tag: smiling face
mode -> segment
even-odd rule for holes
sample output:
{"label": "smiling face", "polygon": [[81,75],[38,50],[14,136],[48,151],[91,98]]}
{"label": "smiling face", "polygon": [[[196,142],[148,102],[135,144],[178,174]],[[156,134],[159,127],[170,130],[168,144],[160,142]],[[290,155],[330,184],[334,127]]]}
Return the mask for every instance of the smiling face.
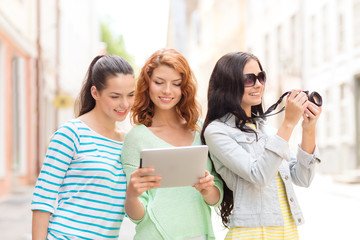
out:
{"label": "smiling face", "polygon": [[96,101],[96,107],[99,107],[102,112],[109,118],[116,121],[123,121],[126,117],[129,112],[134,101],[135,85],[134,77],[132,75],[128,75],[118,74],[117,76],[108,78],[106,81],[106,87],[99,92],[94,85],[91,90],[93,96]]}
{"label": "smiling face", "polygon": [[[259,81],[260,80],[256,80],[256,82],[254,86],[250,87],[244,87],[244,94],[242,98],[242,101],[241,106],[244,110],[247,116],[250,117],[251,115],[251,107],[254,106],[261,104],[264,87]],[[261,70],[259,66],[258,62],[253,59],[250,59],[245,65],[243,70],[243,74],[253,74],[258,75]]]}
{"label": "smiling face", "polygon": [[164,65],[160,65],[160,66],[154,69],[150,78],[149,91],[151,101],[153,102],[155,107],[155,111],[162,110],[175,110],[175,106],[177,105],[181,98],[181,86],[182,78],[179,72],[168,66]]}

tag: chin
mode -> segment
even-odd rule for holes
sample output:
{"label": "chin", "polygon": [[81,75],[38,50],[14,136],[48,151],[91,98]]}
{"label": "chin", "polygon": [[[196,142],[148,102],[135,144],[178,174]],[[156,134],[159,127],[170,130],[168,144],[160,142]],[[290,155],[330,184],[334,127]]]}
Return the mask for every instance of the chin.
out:
{"label": "chin", "polygon": [[124,121],[126,118],[128,114],[127,114],[123,116],[117,116],[115,120],[118,121]]}
{"label": "chin", "polygon": [[119,121],[122,121],[126,119],[127,115],[123,116],[122,116]]}

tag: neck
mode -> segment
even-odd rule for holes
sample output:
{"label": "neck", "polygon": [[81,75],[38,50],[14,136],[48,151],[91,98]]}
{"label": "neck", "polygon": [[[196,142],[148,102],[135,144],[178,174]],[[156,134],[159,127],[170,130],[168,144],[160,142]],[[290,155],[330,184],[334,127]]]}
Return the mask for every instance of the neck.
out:
{"label": "neck", "polygon": [[247,117],[251,117],[251,107],[244,109],[245,112]]}
{"label": "neck", "polygon": [[174,107],[173,109],[169,110],[165,110],[155,109],[155,111],[154,116],[152,120],[152,126],[154,126],[154,127],[167,125],[168,126],[181,125],[183,122],[176,111]]}
{"label": "neck", "polygon": [[106,132],[115,131],[117,127],[116,122],[116,121],[110,118],[102,112],[100,108],[96,106],[91,110],[91,111],[86,114],[84,114],[88,116],[84,116],[85,121],[90,123],[91,125],[96,127],[96,128]]}

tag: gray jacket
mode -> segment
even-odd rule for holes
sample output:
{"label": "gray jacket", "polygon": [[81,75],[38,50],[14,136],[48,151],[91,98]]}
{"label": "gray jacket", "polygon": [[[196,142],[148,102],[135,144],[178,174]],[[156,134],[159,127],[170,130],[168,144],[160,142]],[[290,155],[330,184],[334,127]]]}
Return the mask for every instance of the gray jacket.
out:
{"label": "gray jacket", "polygon": [[233,191],[234,199],[234,207],[230,219],[230,227],[240,227],[283,226],[284,222],[281,213],[276,182],[276,175],[279,172],[284,183],[289,204],[296,225],[301,225],[304,221],[303,216],[294,192],[292,182],[297,185],[307,187],[309,186],[314,176],[316,163],[320,162],[319,156],[316,147],[313,155],[303,151],[299,146],[296,156],[290,153],[288,142],[276,135],[276,130],[268,125],[262,120],[256,121],[257,127],[258,142],[254,133],[250,133],[244,132],[235,127],[235,117],[230,114],[209,124],[205,131],[204,136],[207,144],[216,170],[221,176],[229,188]]}

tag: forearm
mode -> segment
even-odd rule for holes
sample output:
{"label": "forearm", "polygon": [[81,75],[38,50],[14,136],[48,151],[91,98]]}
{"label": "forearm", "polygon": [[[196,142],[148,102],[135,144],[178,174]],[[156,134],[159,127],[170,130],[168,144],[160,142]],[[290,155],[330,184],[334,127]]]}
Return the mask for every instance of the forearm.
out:
{"label": "forearm", "polygon": [[295,126],[292,124],[286,121],[284,121],[279,128],[277,134],[279,136],[288,142],[290,139],[290,138]]}
{"label": "forearm", "polygon": [[46,240],[47,238],[49,221],[51,213],[37,210],[35,210],[33,211],[32,220],[32,240]]}
{"label": "forearm", "polygon": [[203,197],[203,198],[208,205],[214,205],[219,201],[220,197],[220,193],[219,189],[215,186],[211,186],[213,187],[207,191],[203,193],[201,193]]}
{"label": "forearm", "polygon": [[145,210],[143,205],[139,200],[137,197],[127,197],[125,203],[125,209],[126,213],[131,219],[136,220],[141,220],[145,215]]}
{"label": "forearm", "polygon": [[315,147],[315,130],[311,131],[303,131],[302,136],[302,141],[301,146],[302,150],[310,154],[313,154]]}

